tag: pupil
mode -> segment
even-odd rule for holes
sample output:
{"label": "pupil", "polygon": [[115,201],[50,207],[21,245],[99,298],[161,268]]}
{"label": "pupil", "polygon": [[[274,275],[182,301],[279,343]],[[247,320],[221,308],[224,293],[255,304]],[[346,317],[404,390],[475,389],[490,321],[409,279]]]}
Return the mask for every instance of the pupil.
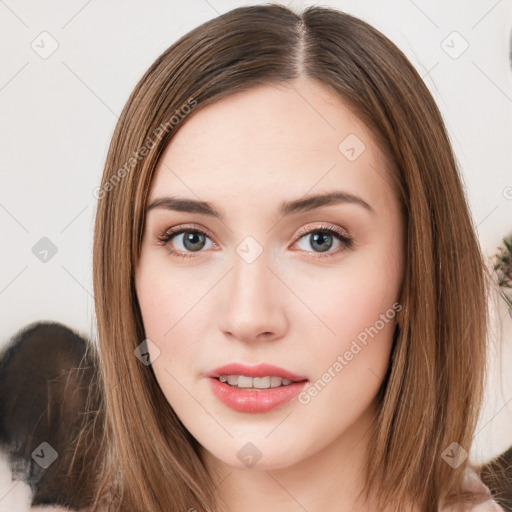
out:
{"label": "pupil", "polygon": [[[331,235],[324,233],[318,233],[313,235],[312,234],[313,240],[312,245],[314,248],[314,245],[319,243],[320,245],[321,246],[317,248],[321,251],[319,252],[324,252],[328,250],[329,250],[332,245],[332,239]],[[331,242],[326,245],[322,246],[321,244],[326,241],[326,237]]]}
{"label": "pupil", "polygon": [[[196,250],[201,249],[204,245],[204,238],[202,234],[194,232],[187,232],[184,237],[184,246],[189,250]],[[196,245],[199,244],[199,247]]]}

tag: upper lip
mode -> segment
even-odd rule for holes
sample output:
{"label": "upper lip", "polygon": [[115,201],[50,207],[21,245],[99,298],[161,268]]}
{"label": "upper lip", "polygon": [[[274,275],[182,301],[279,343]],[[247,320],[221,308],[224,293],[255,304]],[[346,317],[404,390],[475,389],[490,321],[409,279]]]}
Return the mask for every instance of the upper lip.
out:
{"label": "upper lip", "polygon": [[223,375],[242,375],[250,377],[255,377],[276,376],[296,382],[307,380],[307,377],[298,375],[277,366],[263,363],[254,366],[250,366],[239,363],[233,363],[221,366],[205,374],[206,377],[217,378]]}

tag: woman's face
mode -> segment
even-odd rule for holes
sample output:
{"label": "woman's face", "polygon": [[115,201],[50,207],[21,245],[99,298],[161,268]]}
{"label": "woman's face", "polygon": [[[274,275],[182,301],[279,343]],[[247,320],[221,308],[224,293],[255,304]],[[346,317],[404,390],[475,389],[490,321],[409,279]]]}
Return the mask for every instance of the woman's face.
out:
{"label": "woman's face", "polygon": [[[387,370],[397,312],[403,265],[403,222],[395,194],[388,182],[384,159],[367,130],[336,95],[317,83],[302,79],[287,87],[262,86],[221,99],[194,114],[181,128],[161,156],[149,195],[148,206],[159,199],[168,198],[148,210],[140,258],[136,271],[136,288],[154,373],[165,396],[184,425],[201,444],[208,459],[235,467],[285,468],[335,446],[351,451],[361,441],[375,411],[375,398]],[[328,200],[311,198],[335,193],[340,194]]]}

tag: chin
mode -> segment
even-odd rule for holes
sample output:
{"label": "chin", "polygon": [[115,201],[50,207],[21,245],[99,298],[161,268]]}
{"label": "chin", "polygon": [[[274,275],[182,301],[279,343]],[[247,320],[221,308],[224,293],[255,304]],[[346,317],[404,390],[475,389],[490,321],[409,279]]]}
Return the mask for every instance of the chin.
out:
{"label": "chin", "polygon": [[[245,436],[243,441],[233,441],[229,447],[225,445],[221,446],[217,444],[214,449],[210,450],[203,445],[203,449],[209,453],[209,457],[214,457],[224,464],[234,469],[245,470],[256,470],[267,471],[284,469],[292,466],[298,463],[302,460],[301,455],[307,456],[298,450],[300,445],[294,446],[288,446],[281,444],[275,447],[274,443],[270,444],[263,439],[259,440],[249,441],[250,437]],[[232,456],[226,457],[229,452]]]}

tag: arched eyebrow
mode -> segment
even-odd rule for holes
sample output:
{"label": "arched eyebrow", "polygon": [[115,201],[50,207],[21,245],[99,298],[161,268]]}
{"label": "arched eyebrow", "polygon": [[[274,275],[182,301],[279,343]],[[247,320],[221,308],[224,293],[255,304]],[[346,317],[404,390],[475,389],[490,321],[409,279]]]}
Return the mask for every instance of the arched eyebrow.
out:
{"label": "arched eyebrow", "polygon": [[[360,206],[372,214],[375,214],[375,210],[365,200],[358,196],[345,191],[332,191],[283,202],[278,209],[279,215],[283,217],[297,213],[310,211],[325,206],[337,204],[355,204]],[[167,196],[165,197],[158,197],[149,204],[146,209],[146,214],[153,209],[161,209],[191,213],[197,213],[217,218],[225,222],[225,214],[211,203],[193,199]]]}

